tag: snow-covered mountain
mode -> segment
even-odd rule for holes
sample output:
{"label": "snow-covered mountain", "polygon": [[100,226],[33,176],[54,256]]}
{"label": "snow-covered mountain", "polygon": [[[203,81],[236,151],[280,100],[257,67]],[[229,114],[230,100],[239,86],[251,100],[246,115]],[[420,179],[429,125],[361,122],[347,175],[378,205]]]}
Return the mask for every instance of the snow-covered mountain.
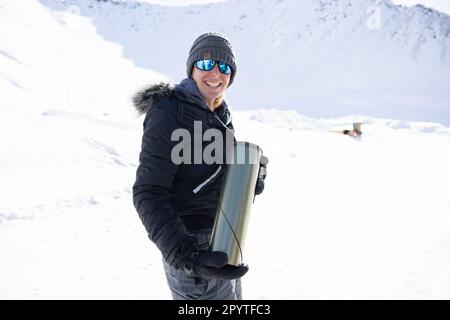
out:
{"label": "snow-covered mountain", "polygon": [[40,0],[52,10],[68,10],[91,18],[100,35],[123,46],[123,54],[136,64],[166,74],[175,82],[185,76],[185,63],[190,44],[200,33],[211,30],[225,32],[230,38],[235,48],[238,61],[238,74],[236,83],[230,88],[228,99],[235,108],[273,107],[280,109],[294,109],[307,116],[330,117],[357,114],[415,120],[436,121],[450,125],[450,16],[421,6],[407,7],[394,5],[390,0],[329,0],[311,1],[273,0],[230,0],[220,3],[182,7],[168,7],[130,1],[62,0]]}
{"label": "snow-covered mountain", "polygon": [[129,105],[132,92],[145,83],[166,78],[161,74],[133,66],[132,62],[122,57],[123,48],[118,44],[106,41],[96,33],[95,27],[91,24],[88,18],[65,12],[51,12],[36,0],[12,1],[0,1],[0,104],[3,110],[10,110],[27,114],[70,112],[91,116],[100,115],[105,117],[114,115],[120,118],[130,112],[123,105]]}

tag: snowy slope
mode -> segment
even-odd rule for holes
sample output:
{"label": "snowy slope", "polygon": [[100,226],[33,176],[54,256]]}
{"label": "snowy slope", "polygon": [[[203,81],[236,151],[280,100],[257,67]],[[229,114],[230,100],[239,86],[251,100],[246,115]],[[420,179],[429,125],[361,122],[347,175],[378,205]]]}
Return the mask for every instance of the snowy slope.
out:
{"label": "snowy slope", "polygon": [[[0,205],[0,299],[170,299],[163,272],[160,254],[147,237],[132,203],[131,190],[136,168],[142,131],[142,118],[137,119],[129,106],[129,94],[143,83],[164,79],[162,75],[135,67],[131,61],[124,58],[120,47],[103,39],[96,32],[94,21],[69,13],[51,11],[36,1],[24,0],[0,3]],[[252,212],[244,258],[252,270],[242,279],[245,299],[366,299],[450,299],[450,199],[448,195],[450,176],[450,128],[432,122],[416,122],[350,115],[346,117],[323,119],[308,118],[293,111],[255,109],[244,111],[232,110],[238,139],[258,143],[270,160],[266,191],[256,199]],[[350,128],[353,121],[363,121],[361,141],[331,131]]]}
{"label": "snowy slope", "polygon": [[161,74],[135,67],[131,61],[122,58],[122,49],[119,44],[105,41],[96,32],[95,26],[90,23],[88,18],[62,12],[58,13],[50,12],[38,2],[29,0],[16,2],[8,0],[0,3],[0,89],[4,94],[0,95],[0,103],[16,111],[26,105],[26,112],[45,112],[51,110],[61,110],[65,112],[84,113],[100,115],[124,115],[123,108],[113,109],[121,104],[129,102],[129,96],[136,87],[155,80],[165,78]]}
{"label": "snowy slope", "polygon": [[91,17],[99,32],[105,38],[123,45],[125,55],[137,64],[169,75],[175,83],[184,77],[185,63],[189,47],[196,36],[205,31],[215,30],[227,33],[236,49],[239,72],[236,83],[230,88],[229,99],[235,107],[240,109],[261,108],[294,109],[307,116],[330,117],[358,114],[381,117],[450,123],[450,17],[422,6],[408,7],[397,6],[388,0],[323,0],[319,1],[267,0],[230,0],[226,2],[185,7],[168,7],[130,1],[60,0],[41,0],[47,6],[56,10],[76,9],[83,16]]}
{"label": "snowy slope", "polygon": [[[253,209],[244,256],[252,271],[243,279],[244,298],[252,299],[450,299],[450,201],[448,195],[450,129],[433,124],[424,124],[365,118],[363,140],[358,141],[328,130],[347,128],[353,119],[344,118],[322,123],[306,118],[296,119],[281,110],[235,112],[235,124],[239,131],[238,138],[258,143],[271,159],[265,193],[257,198]],[[0,298],[11,299],[170,299],[163,272],[160,255],[155,246],[149,241],[132,205],[130,192],[138,149],[139,127],[120,128],[75,118],[47,120],[33,117],[16,128],[29,141],[40,142],[35,136],[52,143],[49,149],[31,150],[26,160],[34,166],[2,162],[2,182],[0,192],[3,196],[0,211]],[[59,143],[47,138],[61,127],[66,128],[58,134]],[[14,133],[13,126],[3,126],[2,131]],[[60,160],[75,154],[82,159]],[[40,132],[28,130],[32,121]],[[42,172],[41,160],[50,170]],[[5,150],[5,140],[1,141],[1,149]],[[18,144],[22,141],[16,137],[12,140]],[[46,152],[44,160],[39,151]]]}
{"label": "snowy slope", "polygon": [[[129,260],[136,264],[145,257],[145,252],[151,248],[145,235],[136,231],[142,228],[132,205],[130,190],[134,178],[140,143],[142,122],[130,108],[130,95],[143,84],[166,79],[162,74],[135,67],[131,61],[122,57],[122,48],[116,43],[107,42],[96,33],[95,26],[86,18],[71,14],[50,12],[36,0],[0,1],[0,146],[1,152],[0,163],[0,298],[15,298],[118,297],[118,292],[128,286],[122,284],[108,295],[106,291],[99,294],[97,285],[99,281],[114,285],[116,274],[107,268],[126,258],[130,241],[136,236],[134,255],[141,249],[144,254]],[[142,269],[142,275],[137,270],[131,273],[142,278],[149,273]],[[123,238],[123,244],[117,243],[118,238]],[[131,289],[134,285],[131,280],[128,284]],[[125,243],[127,249],[121,252]]]}

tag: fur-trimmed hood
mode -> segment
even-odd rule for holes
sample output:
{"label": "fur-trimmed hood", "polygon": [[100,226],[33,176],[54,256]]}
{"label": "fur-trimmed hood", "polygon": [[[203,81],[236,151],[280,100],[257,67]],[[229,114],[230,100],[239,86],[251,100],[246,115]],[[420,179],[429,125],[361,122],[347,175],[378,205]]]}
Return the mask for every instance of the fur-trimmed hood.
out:
{"label": "fur-trimmed hood", "polygon": [[140,115],[147,113],[153,105],[162,99],[169,97],[174,89],[169,83],[162,82],[146,86],[133,95],[132,102],[134,107]]}
{"label": "fur-trimmed hood", "polygon": [[[168,99],[170,96],[175,95],[179,101],[185,101],[193,104],[209,112],[211,112],[204,101],[198,88],[194,80],[187,78],[174,86],[170,85],[169,83],[163,82],[146,86],[137,92],[132,98],[133,105],[139,115],[147,114],[148,112],[155,104],[164,99]],[[227,125],[231,122],[231,116],[225,101],[223,101],[221,108],[218,108],[214,111],[219,118]]]}

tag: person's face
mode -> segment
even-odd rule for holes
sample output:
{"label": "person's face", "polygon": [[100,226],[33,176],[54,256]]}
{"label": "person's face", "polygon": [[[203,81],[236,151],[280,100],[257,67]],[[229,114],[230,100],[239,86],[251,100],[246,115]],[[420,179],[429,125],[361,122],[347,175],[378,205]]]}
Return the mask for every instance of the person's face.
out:
{"label": "person's face", "polygon": [[194,64],[193,68],[192,77],[196,83],[198,87],[200,92],[207,102],[209,104],[224,93],[229,83],[231,74],[224,74],[219,71],[218,65],[217,63],[211,71],[205,71],[199,70]]}

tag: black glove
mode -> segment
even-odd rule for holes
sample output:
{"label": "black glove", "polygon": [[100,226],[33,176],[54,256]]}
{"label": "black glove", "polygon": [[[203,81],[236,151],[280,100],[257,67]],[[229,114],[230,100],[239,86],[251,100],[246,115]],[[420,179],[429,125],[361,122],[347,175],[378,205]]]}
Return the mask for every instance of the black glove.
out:
{"label": "black glove", "polygon": [[178,263],[178,267],[185,271],[187,273],[201,278],[227,280],[236,279],[245,275],[249,269],[247,265],[242,264],[238,266],[228,265],[228,257],[226,253],[220,252],[198,251],[192,253],[187,257],[183,259]]}
{"label": "black glove", "polygon": [[266,156],[262,155],[260,162],[260,166],[258,174],[258,176],[255,189],[255,195],[259,195],[263,192],[265,184],[264,185],[264,181],[267,175],[267,169],[268,159]]}

